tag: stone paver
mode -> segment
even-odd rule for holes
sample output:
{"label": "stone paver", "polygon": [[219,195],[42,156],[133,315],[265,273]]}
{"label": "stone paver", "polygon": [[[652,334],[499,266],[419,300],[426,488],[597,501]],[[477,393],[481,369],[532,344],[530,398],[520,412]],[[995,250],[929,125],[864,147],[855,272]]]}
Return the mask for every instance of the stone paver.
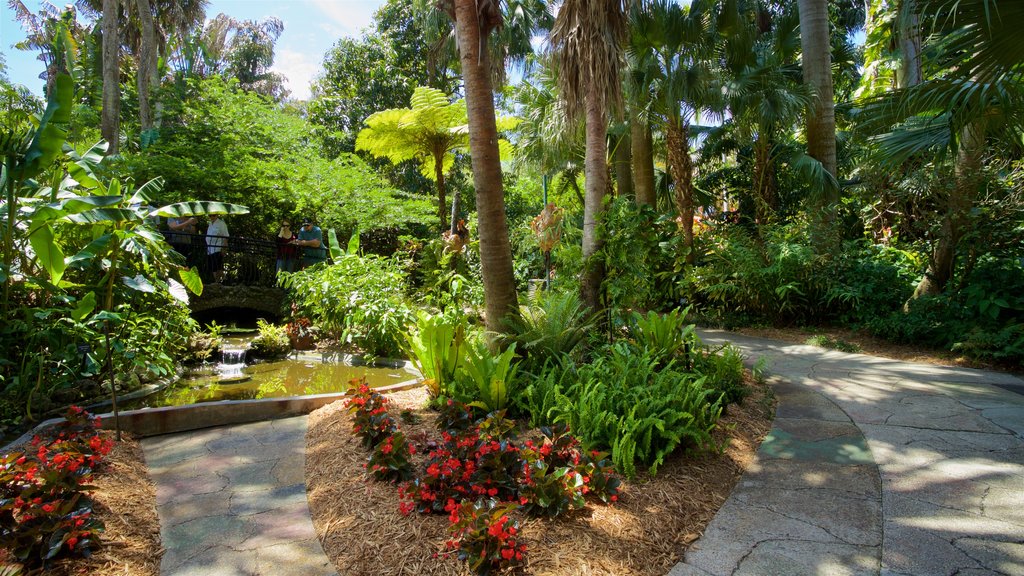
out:
{"label": "stone paver", "polygon": [[157,510],[160,518],[162,543],[166,551],[161,562],[161,576],[326,576],[335,574],[316,537],[306,499],[304,476],[305,431],[307,420],[305,416],[240,425],[205,429],[144,439],[143,445],[150,471],[157,488]]}
{"label": "stone paver", "polygon": [[776,421],[753,465],[702,536],[670,574],[674,576],[750,574],[989,575],[1024,574],[1024,394],[1024,381],[1006,374],[902,362],[714,331],[700,332],[708,344],[733,343],[751,361],[765,356],[780,403]]}

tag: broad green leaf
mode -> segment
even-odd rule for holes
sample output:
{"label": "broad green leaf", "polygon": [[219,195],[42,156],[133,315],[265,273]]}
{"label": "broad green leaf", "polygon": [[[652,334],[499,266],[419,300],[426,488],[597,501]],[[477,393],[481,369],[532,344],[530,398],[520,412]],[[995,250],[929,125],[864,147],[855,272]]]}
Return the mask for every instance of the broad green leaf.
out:
{"label": "broad green leaf", "polygon": [[231,215],[249,214],[249,209],[245,206],[227,203],[208,201],[191,201],[173,204],[161,207],[150,212],[149,216],[173,217],[196,216],[200,216],[212,214]]}
{"label": "broad green leaf", "polygon": [[67,215],[67,220],[73,223],[80,224],[94,224],[102,222],[112,222],[116,223],[138,221],[142,220],[134,210],[119,208],[97,208],[76,214]]}
{"label": "broad green leaf", "polygon": [[183,304],[188,305],[189,301],[188,293],[186,287],[181,283],[171,278],[168,281],[168,291],[172,297]]}
{"label": "broad green leaf", "polygon": [[66,260],[66,265],[75,265],[95,259],[99,255],[103,253],[109,248],[113,235],[108,233],[102,235],[91,242],[76,254]]}
{"label": "broad green leaf", "polygon": [[149,204],[163,188],[164,180],[162,177],[156,177],[143,184],[133,195],[129,201],[129,204]]}
{"label": "broad green leaf", "polygon": [[357,255],[359,251],[360,245],[360,240],[359,231],[357,228],[353,233],[349,240],[347,248],[347,253],[350,255]]}
{"label": "broad green leaf", "polygon": [[51,282],[55,284],[59,282],[65,270],[64,254],[56,243],[52,228],[48,225],[38,227],[30,236],[29,239],[38,261],[48,274]]}
{"label": "broad green leaf", "polygon": [[329,228],[327,232],[328,234],[328,244],[331,257],[334,262],[338,262],[344,254],[341,249],[335,230],[333,228]]}
{"label": "broad green leaf", "polygon": [[63,208],[68,213],[78,213],[97,208],[104,208],[117,205],[123,201],[123,196],[79,196],[65,201]]}
{"label": "broad green leaf", "polygon": [[204,287],[200,276],[196,268],[194,267],[187,269],[179,269],[178,273],[182,282],[189,291],[198,296],[202,295]]}
{"label": "broad green leaf", "polygon": [[140,274],[139,274],[134,277],[121,277],[122,283],[131,289],[146,293],[152,293],[156,292],[156,288],[147,278]]}
{"label": "broad green leaf", "polygon": [[56,76],[44,113],[27,152],[14,169],[17,180],[22,181],[36,177],[50,166],[61,151],[67,136],[67,128],[70,118],[74,87],[74,82],[69,75],[61,73]]}
{"label": "broad green leaf", "polygon": [[76,322],[81,322],[86,317],[95,309],[97,300],[95,292],[90,291],[79,301],[77,306],[72,310],[71,315]]}

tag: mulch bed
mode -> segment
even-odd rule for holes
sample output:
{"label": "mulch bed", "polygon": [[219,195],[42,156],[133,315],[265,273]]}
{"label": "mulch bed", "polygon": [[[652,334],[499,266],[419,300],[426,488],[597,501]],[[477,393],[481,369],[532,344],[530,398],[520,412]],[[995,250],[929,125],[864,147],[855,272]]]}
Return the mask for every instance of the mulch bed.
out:
{"label": "mulch bed", "polygon": [[[125,435],[122,442],[117,442],[101,467],[95,473],[92,484],[97,488],[92,495],[94,503],[94,515],[104,522],[105,529],[101,536],[101,546],[90,558],[59,559],[41,574],[59,576],[158,576],[160,561],[163,551],[160,544],[160,528],[156,507],[156,494],[154,485],[149,476],[142,449],[137,440]],[[102,436],[113,439],[113,432],[103,431]],[[0,550],[0,566],[2,568],[4,551]]]}
{"label": "mulch bed", "polygon": [[[530,549],[522,573],[540,575],[664,575],[680,560],[687,545],[697,539],[731,491],[770,428],[773,398],[767,389],[751,382],[754,392],[741,406],[732,406],[721,420],[715,439],[729,442],[721,454],[673,455],[653,478],[643,473],[625,484],[619,502],[611,506],[589,503],[586,509],[552,520],[522,518],[521,536]],[[310,414],[307,442],[306,477],[309,502],[316,530],[327,554],[340,573],[352,576],[463,575],[469,572],[458,560],[436,558],[447,538],[448,518],[442,515],[401,515],[396,486],[367,479],[363,466],[368,454],[351,432],[351,422],[342,402],[336,402]],[[394,409],[410,408],[418,417],[417,424],[399,424],[409,439],[437,436],[434,413],[423,409],[427,396],[423,389],[390,394]],[[417,453],[417,464],[426,456]]]}

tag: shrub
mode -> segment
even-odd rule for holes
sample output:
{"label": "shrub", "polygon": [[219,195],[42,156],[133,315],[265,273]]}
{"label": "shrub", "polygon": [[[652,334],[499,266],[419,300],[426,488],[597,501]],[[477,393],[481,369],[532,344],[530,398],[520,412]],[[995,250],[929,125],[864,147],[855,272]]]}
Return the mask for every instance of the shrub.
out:
{"label": "shrub", "polygon": [[749,387],[745,384],[743,379],[744,371],[742,357],[739,350],[729,343],[715,350],[701,350],[693,355],[693,369],[695,373],[703,375],[706,379],[706,387],[720,394],[722,404],[730,404],[739,402],[750,393]]}
{"label": "shrub", "polygon": [[344,254],[332,265],[315,266],[293,274],[280,274],[280,283],[289,293],[289,297],[294,305],[293,316],[308,318],[325,333],[372,355],[393,356],[400,352],[406,331],[412,320],[412,315],[404,296],[406,287],[403,273],[397,261],[372,255]]}
{"label": "shrub", "polygon": [[860,347],[855,344],[847,342],[843,340],[826,335],[819,334],[806,339],[805,344],[818,347],[844,352],[853,353],[860,352]]}
{"label": "shrub", "polygon": [[292,350],[288,332],[284,326],[278,326],[258,318],[257,323],[258,335],[249,344],[249,355],[255,358],[273,359],[285,356]]}
{"label": "shrub", "polygon": [[366,448],[373,448],[382,440],[392,435],[396,429],[396,425],[393,419],[387,412],[388,399],[379,393],[371,390],[363,378],[350,381],[353,386],[346,394],[353,396],[346,400],[345,404],[353,418],[353,433],[361,437]]}
{"label": "shrub", "polygon": [[503,410],[509,406],[510,396],[514,393],[511,389],[515,386],[518,367],[514,360],[516,351],[514,343],[502,352],[494,354],[488,349],[486,344],[482,342],[466,347],[460,360],[458,372],[459,392],[465,396],[471,406],[476,406],[488,412]]}
{"label": "shrub", "polygon": [[464,316],[434,315],[422,311],[417,314],[416,329],[406,336],[406,351],[423,377],[429,393],[432,398],[451,395],[451,388],[454,382],[459,361],[466,343],[466,322]]}
{"label": "shrub", "polygon": [[694,324],[685,325],[689,307],[681,311],[677,308],[666,314],[659,314],[651,310],[644,316],[634,312],[634,322],[636,329],[633,333],[637,346],[662,362],[667,362],[681,352],[685,352],[696,345],[697,341]]}
{"label": "shrub", "polygon": [[450,529],[452,537],[448,544],[448,548],[458,550],[458,559],[465,560],[474,574],[482,576],[510,569],[522,562],[527,546],[518,540],[519,523],[509,514],[516,508],[516,504],[497,505],[493,500],[482,499],[474,502],[465,501],[451,512],[452,525]]}
{"label": "shrub", "polygon": [[400,431],[396,431],[373,447],[373,451],[368,460],[368,471],[376,480],[394,482],[408,480],[413,474],[412,466],[409,460],[409,456],[414,453],[414,449],[409,445],[404,434]]}
{"label": "shrub", "polygon": [[538,292],[529,305],[521,307],[519,317],[511,316],[508,322],[511,334],[508,338],[516,344],[517,349],[524,357],[524,369],[531,372],[541,369],[548,361],[564,356],[573,355],[579,345],[595,327],[589,316],[589,312],[576,293]]}
{"label": "shrub", "polygon": [[543,415],[533,415],[542,422],[559,422],[568,424],[588,448],[611,449],[614,465],[628,477],[635,475],[637,463],[648,465],[653,475],[666,456],[679,446],[704,447],[714,445],[711,433],[721,413],[720,396],[706,385],[706,378],[675,370],[674,362],[662,367],[657,359],[646,353],[636,354],[625,344],[617,344],[610,349],[610,354],[578,369],[578,378],[568,384],[568,388],[556,394],[557,400]]}
{"label": "shrub", "polygon": [[101,438],[96,432],[99,422],[82,409],[73,406],[66,415],[66,422],[57,428],[57,437],[47,440],[37,436],[31,441],[32,452],[15,452],[0,458],[0,544],[17,560],[31,567],[42,565],[61,554],[88,555],[98,544],[96,536],[103,528],[102,522],[92,516],[91,502],[87,495],[92,474],[112,448],[112,442]]}

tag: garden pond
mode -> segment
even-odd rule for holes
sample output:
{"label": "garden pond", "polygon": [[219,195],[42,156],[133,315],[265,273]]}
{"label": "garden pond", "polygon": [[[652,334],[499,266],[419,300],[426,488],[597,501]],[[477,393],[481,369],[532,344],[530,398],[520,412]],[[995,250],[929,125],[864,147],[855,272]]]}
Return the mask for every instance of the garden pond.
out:
{"label": "garden pond", "polygon": [[249,338],[227,337],[224,342],[221,363],[204,365],[190,371],[176,383],[151,395],[124,403],[124,409],[151,407],[175,406],[224,400],[241,400],[288,397],[344,392],[350,388],[349,381],[365,377],[370,387],[381,387],[409,381],[419,376],[410,369],[400,366],[358,366],[343,362],[341,355],[326,355],[311,352],[294,354],[282,360],[245,364],[245,351]]}

